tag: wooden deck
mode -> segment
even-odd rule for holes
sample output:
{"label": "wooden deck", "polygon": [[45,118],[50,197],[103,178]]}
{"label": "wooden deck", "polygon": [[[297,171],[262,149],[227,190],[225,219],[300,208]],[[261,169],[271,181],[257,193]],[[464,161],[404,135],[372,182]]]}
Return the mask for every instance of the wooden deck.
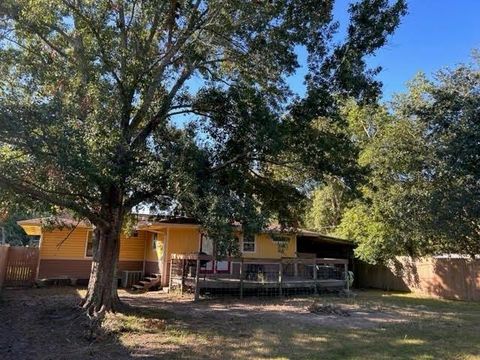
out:
{"label": "wooden deck", "polygon": [[[228,257],[220,260],[229,264],[228,271],[216,271],[216,260],[212,256],[201,254],[171,254],[169,290],[191,291],[195,293],[195,298],[198,299],[201,292],[238,293],[241,298],[244,292],[253,290],[268,291],[274,294],[290,293],[296,291],[309,291],[317,293],[323,289],[343,289],[346,285],[344,272],[348,271],[348,259],[317,258],[313,257],[305,258],[286,258],[276,259]],[[211,264],[210,271],[205,271],[207,262]]]}

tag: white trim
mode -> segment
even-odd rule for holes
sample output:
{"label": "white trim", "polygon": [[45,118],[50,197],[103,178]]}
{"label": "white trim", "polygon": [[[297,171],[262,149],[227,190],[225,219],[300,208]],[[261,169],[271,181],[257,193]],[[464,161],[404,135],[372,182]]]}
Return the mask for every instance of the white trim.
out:
{"label": "white trim", "polygon": [[[257,245],[257,235],[255,234],[254,233],[253,238],[254,250],[252,251],[246,251],[244,248],[244,241],[245,237],[243,234],[242,239],[242,248],[241,246],[242,253],[245,253],[252,254],[256,253],[257,248],[256,243]],[[252,242],[247,242],[250,243]]]}
{"label": "white trim", "polygon": [[171,229],[167,228],[166,234],[164,242],[163,257],[163,267],[161,277],[161,282],[162,286],[168,285],[169,284],[165,282],[166,276],[167,278],[168,261],[167,257],[169,240],[170,236],[170,230]]}
{"label": "white trim", "polygon": [[[93,230],[87,230],[87,234],[85,243],[84,254],[84,259],[93,259]],[[92,233],[92,256],[87,256],[87,252],[88,246],[89,234]]]}
{"label": "white trim", "polygon": [[40,255],[42,243],[43,243],[43,232],[40,236],[38,248],[39,249],[38,256],[36,271],[35,279],[38,280],[38,278],[40,267],[40,263],[41,259],[42,259]]}

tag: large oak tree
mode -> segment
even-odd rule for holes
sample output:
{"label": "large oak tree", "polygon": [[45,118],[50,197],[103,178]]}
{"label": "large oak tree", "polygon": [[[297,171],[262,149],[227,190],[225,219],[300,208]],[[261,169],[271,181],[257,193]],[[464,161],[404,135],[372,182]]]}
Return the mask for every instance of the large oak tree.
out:
{"label": "large oak tree", "polygon": [[[333,129],[341,123],[336,110],[335,96],[351,96],[363,101],[378,95],[379,85],[373,78],[378,69],[368,70],[364,59],[385,43],[386,37],[393,32],[405,10],[404,1],[363,0],[349,6],[350,22],[343,37],[335,35],[338,27],[332,16],[333,1],[307,0],[34,0],[3,0],[0,5],[0,183],[2,198],[34,204],[49,204],[58,209],[66,209],[94,224],[96,237],[90,281],[84,306],[91,315],[114,309],[119,302],[115,282],[120,236],[127,215],[139,204],[148,204],[198,218],[209,231],[215,234],[219,249],[231,238],[227,225],[235,221],[243,222],[246,229],[260,226],[274,216],[284,223],[292,220],[302,189],[297,177],[280,176],[282,168],[316,179],[329,172],[345,177],[350,166],[348,138],[339,137]],[[293,95],[284,81],[299,67],[296,53],[297,48],[304,48],[308,54],[307,94],[303,100]]]}

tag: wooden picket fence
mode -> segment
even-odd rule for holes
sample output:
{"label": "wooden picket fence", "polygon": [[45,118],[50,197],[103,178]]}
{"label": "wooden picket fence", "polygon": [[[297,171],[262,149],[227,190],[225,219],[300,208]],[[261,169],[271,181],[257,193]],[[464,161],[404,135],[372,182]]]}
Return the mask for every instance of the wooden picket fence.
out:
{"label": "wooden picket fence", "polygon": [[359,261],[355,263],[356,286],[367,288],[377,288],[387,290],[407,291],[447,299],[480,301],[480,258],[474,259],[455,256],[441,256],[412,259],[408,257],[397,257],[391,264],[383,265],[370,265]]}
{"label": "wooden picket fence", "polygon": [[39,248],[18,247],[16,246],[0,245],[0,287],[20,287],[33,285],[36,279],[39,255]]}

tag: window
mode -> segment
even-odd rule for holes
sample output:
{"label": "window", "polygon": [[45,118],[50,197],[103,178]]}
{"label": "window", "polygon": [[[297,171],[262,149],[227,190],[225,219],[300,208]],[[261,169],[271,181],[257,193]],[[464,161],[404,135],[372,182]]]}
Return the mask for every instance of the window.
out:
{"label": "window", "polygon": [[93,255],[93,248],[94,232],[90,230],[89,230],[87,234],[87,239],[85,253],[85,257],[92,257]]}
{"label": "window", "polygon": [[152,249],[155,250],[156,250],[158,241],[158,234],[156,233],[155,232],[152,236]]}
{"label": "window", "polygon": [[136,230],[135,229],[132,233],[132,237],[138,237],[138,231]]}
{"label": "window", "polygon": [[251,234],[247,235],[244,235],[243,242],[243,252],[255,252],[255,235]]}
{"label": "window", "polygon": [[283,254],[287,249],[289,244],[290,238],[289,236],[283,235],[275,235],[277,234],[271,236],[273,241],[277,246],[279,252]]}

